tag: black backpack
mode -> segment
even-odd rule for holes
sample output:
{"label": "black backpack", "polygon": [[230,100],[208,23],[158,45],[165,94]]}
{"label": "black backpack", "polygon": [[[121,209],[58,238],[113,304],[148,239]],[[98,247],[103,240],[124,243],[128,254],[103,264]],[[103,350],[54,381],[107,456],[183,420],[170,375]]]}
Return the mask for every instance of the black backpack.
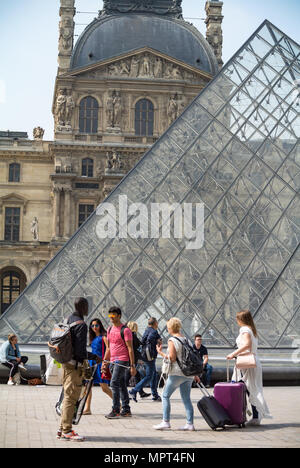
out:
{"label": "black backpack", "polygon": [[141,359],[145,362],[150,362],[154,360],[155,358],[154,352],[153,345],[149,339],[149,332],[145,340],[142,341],[141,350]]}
{"label": "black backpack", "polygon": [[177,357],[176,360],[182,372],[186,376],[195,376],[198,375],[199,377],[203,370],[203,361],[199,354],[195,351],[191,343],[185,337],[183,342],[178,337],[172,336],[175,338],[181,343],[182,347],[182,357],[180,361]]}
{"label": "black backpack", "polygon": [[72,360],[73,352],[71,329],[75,326],[85,322],[82,320],[77,321],[70,324],[67,323],[68,319],[66,319],[63,323],[59,323],[54,325],[48,345],[51,357],[59,363],[63,364],[68,362]]}

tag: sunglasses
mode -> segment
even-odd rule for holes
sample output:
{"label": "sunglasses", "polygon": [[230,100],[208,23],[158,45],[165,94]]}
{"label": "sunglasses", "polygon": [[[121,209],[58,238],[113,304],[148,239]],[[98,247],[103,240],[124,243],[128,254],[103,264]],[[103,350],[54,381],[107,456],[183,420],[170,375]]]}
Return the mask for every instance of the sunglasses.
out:
{"label": "sunglasses", "polygon": [[99,324],[94,324],[90,326],[93,328],[99,328]]}

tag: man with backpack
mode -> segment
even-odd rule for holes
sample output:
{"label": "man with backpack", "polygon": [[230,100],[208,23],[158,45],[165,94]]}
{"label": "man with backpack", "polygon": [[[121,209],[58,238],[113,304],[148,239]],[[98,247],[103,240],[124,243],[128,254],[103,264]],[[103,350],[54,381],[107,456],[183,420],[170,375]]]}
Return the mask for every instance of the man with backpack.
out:
{"label": "man with backpack", "polygon": [[63,382],[64,396],[60,428],[57,434],[57,438],[80,442],[84,440],[84,437],[79,436],[76,432],[72,430],[72,423],[78,399],[79,399],[82,387],[82,382],[84,377],[83,372],[83,364],[85,359],[94,359],[97,363],[101,362],[98,356],[87,352],[87,335],[88,329],[83,317],[88,316],[88,302],[86,298],[78,298],[75,302],[75,312],[68,318],[67,323],[70,328],[72,347],[72,359],[67,362],[62,364],[63,370]]}
{"label": "man with backpack", "polygon": [[[133,339],[131,330],[123,324],[121,322],[122,313],[120,308],[116,307],[111,307],[108,313],[112,326],[108,328],[107,335],[108,345],[105,352],[104,361],[102,365],[102,372],[106,374],[109,362],[112,362],[111,369],[111,388],[113,396],[113,403],[112,410],[109,414],[105,416],[108,419],[114,419],[122,417],[131,417],[131,411],[129,403],[129,398],[126,380],[126,369],[130,368],[131,377],[136,375],[136,373],[134,353],[132,341]],[[121,412],[120,398],[122,403],[122,410]]]}
{"label": "man with backpack", "polygon": [[161,340],[160,336],[157,330],[158,328],[158,323],[155,317],[151,317],[148,321],[148,327],[145,331],[142,340],[142,346],[141,357],[145,364],[146,370],[146,375],[129,393],[133,400],[137,402],[137,393],[142,391],[143,387],[150,383],[153,401],[162,401],[157,391],[157,376],[156,365],[157,351],[156,346]]}

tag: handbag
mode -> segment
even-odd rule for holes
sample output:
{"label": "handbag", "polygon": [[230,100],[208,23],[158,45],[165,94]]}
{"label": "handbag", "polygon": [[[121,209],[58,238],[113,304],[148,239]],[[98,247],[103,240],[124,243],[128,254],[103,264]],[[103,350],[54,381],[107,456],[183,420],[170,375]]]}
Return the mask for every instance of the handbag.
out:
{"label": "handbag", "polygon": [[163,361],[161,370],[161,374],[165,376],[167,378],[171,369],[172,365],[172,363],[169,357],[165,357],[164,359],[163,357]]}
{"label": "handbag", "polygon": [[239,369],[245,369],[256,368],[256,359],[254,354],[250,352],[245,352],[247,353],[243,353],[237,356],[236,361],[236,368]]}

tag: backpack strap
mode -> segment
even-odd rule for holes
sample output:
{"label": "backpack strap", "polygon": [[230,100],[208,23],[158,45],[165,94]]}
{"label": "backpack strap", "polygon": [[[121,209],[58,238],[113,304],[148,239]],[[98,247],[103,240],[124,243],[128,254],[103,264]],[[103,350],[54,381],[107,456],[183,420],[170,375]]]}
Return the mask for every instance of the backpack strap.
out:
{"label": "backpack strap", "polygon": [[[121,337],[123,340],[124,341],[125,341],[124,332],[125,329],[128,328],[126,325],[123,325],[121,328],[120,333]],[[111,331],[112,327],[109,327],[107,331],[107,336]]]}
{"label": "backpack strap", "polygon": [[[178,337],[174,336],[171,338],[175,338],[182,346],[182,348],[184,344]],[[179,359],[178,360],[177,351],[176,354],[176,359],[177,363],[181,369],[181,363]],[[185,341],[186,343],[187,341],[188,340],[184,337],[183,337]]]}
{"label": "backpack strap", "polygon": [[82,324],[80,323],[84,323],[84,320],[79,320],[75,322],[74,322],[71,324],[69,324],[69,327],[72,328],[77,325]]}
{"label": "backpack strap", "polygon": [[125,341],[124,332],[126,328],[129,328],[125,325],[124,324],[121,328],[120,335],[121,333],[121,337],[125,343]]}

